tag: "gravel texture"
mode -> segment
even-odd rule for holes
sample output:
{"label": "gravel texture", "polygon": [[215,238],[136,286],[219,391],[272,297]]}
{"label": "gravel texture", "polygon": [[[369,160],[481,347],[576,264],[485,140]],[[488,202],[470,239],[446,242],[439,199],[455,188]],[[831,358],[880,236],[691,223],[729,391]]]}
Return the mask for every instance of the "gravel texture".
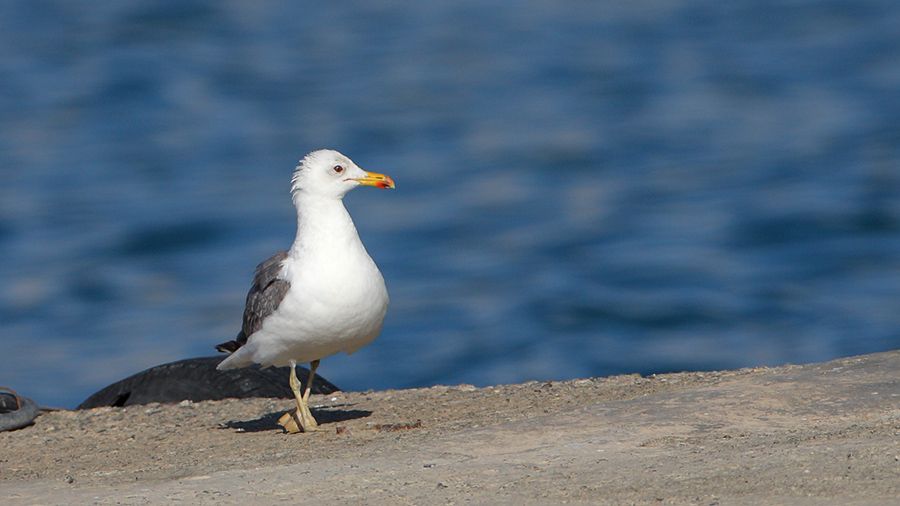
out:
{"label": "gravel texture", "polygon": [[639,377],[635,375],[477,388],[466,385],[377,392],[345,392],[314,396],[311,404],[322,431],[288,436],[276,426],[277,417],[292,404],[286,400],[251,399],[50,412],[39,416],[34,426],[0,434],[0,489],[5,500],[26,504],[151,504],[176,501],[195,504],[300,502],[390,504],[509,503],[532,504],[582,503],[591,504],[896,504],[900,495],[900,350],[809,365]]}

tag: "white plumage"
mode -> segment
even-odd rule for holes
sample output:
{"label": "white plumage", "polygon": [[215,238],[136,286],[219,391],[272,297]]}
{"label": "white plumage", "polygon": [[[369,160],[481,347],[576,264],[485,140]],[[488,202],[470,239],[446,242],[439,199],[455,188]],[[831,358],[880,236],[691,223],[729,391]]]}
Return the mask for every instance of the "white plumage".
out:
{"label": "white plumage", "polygon": [[[265,366],[282,366],[299,362],[314,362],[313,371],[319,359],[340,352],[351,353],[375,339],[381,330],[389,300],[383,277],[363,245],[342,199],[347,192],[360,185],[393,188],[394,182],[387,176],[362,170],[346,156],[331,150],[319,150],[306,155],[295,170],[292,182],[292,194],[297,213],[297,231],[296,238],[277,272],[277,278],[290,284],[279,301],[274,299],[261,317],[261,326],[246,338],[233,353],[219,364],[218,369],[242,367],[256,363]],[[298,417],[303,408],[298,397]]]}

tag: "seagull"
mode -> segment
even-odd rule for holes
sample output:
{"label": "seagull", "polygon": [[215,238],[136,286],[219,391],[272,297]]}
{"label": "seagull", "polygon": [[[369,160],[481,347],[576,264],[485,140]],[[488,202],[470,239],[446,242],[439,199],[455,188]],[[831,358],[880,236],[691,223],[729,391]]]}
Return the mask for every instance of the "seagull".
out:
{"label": "seagull", "polygon": [[[345,155],[333,150],[317,150],[306,155],[295,168],[291,183],[292,199],[297,212],[297,233],[290,250],[278,252],[258,265],[246,301],[241,329],[235,339],[215,346],[217,350],[230,353],[216,368],[223,370],[259,364],[264,367],[290,365],[289,383],[296,400],[296,410],[283,415],[278,423],[289,433],[315,431],[318,425],[309,408],[308,402],[315,373],[321,359],[340,352],[352,353],[374,340],[381,331],[389,300],[383,276],[366,250],[342,199],[351,190],[359,186],[371,186],[384,189],[395,189],[394,180],[383,174],[364,171]],[[310,362],[309,375],[303,393],[295,370],[297,362]]]}

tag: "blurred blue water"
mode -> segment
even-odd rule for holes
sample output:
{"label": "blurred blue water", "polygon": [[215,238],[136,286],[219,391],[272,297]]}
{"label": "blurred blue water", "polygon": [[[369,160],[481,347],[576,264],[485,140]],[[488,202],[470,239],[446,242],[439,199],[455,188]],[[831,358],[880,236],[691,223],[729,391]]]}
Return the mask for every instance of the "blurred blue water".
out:
{"label": "blurred blue water", "polygon": [[213,345],[236,334],[253,265],[291,241],[295,223],[287,186],[296,159],[315,147],[337,147],[365,167],[393,175],[396,192],[355,191],[347,200],[364,240],[387,278],[393,304],[380,340],[357,354],[325,360],[321,373],[346,389],[365,389],[465,382],[482,383],[811,361],[900,347],[900,3],[889,1],[649,1],[633,2],[458,2],[305,4],[282,2],[16,2],[0,4],[0,341],[0,382],[50,405],[72,406],[103,385],[156,363],[211,353]]}

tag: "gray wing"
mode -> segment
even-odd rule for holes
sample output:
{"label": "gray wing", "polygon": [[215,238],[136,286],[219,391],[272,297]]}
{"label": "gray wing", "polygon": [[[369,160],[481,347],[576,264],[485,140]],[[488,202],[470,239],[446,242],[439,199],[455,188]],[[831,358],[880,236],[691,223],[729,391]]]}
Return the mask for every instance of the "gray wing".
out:
{"label": "gray wing", "polygon": [[253,283],[247,297],[243,317],[242,328],[234,340],[217,345],[216,349],[221,352],[233,352],[245,344],[250,336],[261,328],[264,319],[273,313],[278,307],[285,296],[290,286],[289,282],[278,277],[282,267],[283,260],[287,258],[287,251],[279,251],[256,267]]}

